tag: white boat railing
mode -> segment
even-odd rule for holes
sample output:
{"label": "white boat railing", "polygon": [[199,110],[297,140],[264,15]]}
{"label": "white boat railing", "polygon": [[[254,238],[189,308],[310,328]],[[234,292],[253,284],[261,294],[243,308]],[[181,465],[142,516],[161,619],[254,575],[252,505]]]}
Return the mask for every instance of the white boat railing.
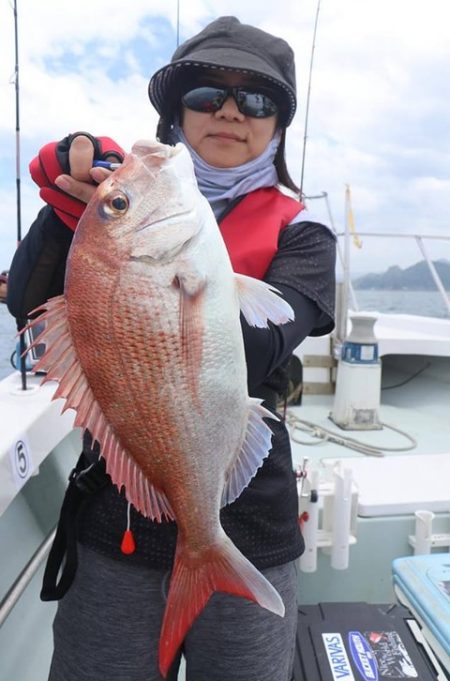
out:
{"label": "white boat railing", "polygon": [[[350,240],[352,236],[347,228],[344,232],[335,232],[338,239],[337,246],[338,257],[342,267],[343,274],[342,281],[337,283],[336,308],[336,325],[334,335],[338,349],[346,337],[349,309],[358,312],[360,308],[351,279],[351,275],[349,262],[350,258]],[[420,235],[412,233],[395,234],[382,232],[368,232],[358,231],[358,237],[368,237],[404,239],[414,240],[417,244],[420,251],[429,269],[437,290],[440,295],[450,319],[450,297],[444,286],[433,262],[425,246],[425,240],[441,240],[450,242],[450,237],[441,235]],[[344,237],[344,253],[340,246],[339,237]]]}
{"label": "white boat railing", "polygon": [[[429,269],[437,289],[441,296],[450,317],[450,297],[444,286],[433,262],[425,246],[425,240],[440,240],[450,242],[450,236],[438,235],[420,235],[412,233],[406,233],[396,234],[380,232],[368,232],[358,231],[358,236],[369,237],[404,239],[411,239],[415,241]],[[345,268],[345,262],[343,257],[342,265],[348,280],[348,285],[352,292],[352,298],[354,295],[354,291],[351,285],[349,268]],[[348,238],[348,230],[341,232],[336,232],[336,237],[341,237]]]}
{"label": "white boat railing", "polygon": [[0,603],[0,628],[22,595],[29,583],[38,571],[48,555],[54,540],[56,532],[56,527],[50,533],[44,540],[30,559],[3,598]]}
{"label": "white boat railing", "polygon": [[[338,231],[332,214],[327,192],[321,192],[320,194],[306,197],[311,200],[323,199],[325,202],[330,226],[338,239],[337,250],[338,256],[343,272],[343,285],[340,295],[340,305],[346,320],[350,300],[352,310],[359,311],[359,306],[351,280],[350,263],[350,243],[352,234],[347,220],[344,231]],[[425,245],[425,241],[440,240],[450,242],[450,236],[439,234],[419,234],[413,233],[369,232],[357,230],[357,237],[371,237],[390,239],[407,239],[415,241],[429,269],[437,290],[440,294],[443,301],[449,317],[450,317],[450,297],[445,288]],[[343,250],[338,238],[344,238],[344,248]]]}

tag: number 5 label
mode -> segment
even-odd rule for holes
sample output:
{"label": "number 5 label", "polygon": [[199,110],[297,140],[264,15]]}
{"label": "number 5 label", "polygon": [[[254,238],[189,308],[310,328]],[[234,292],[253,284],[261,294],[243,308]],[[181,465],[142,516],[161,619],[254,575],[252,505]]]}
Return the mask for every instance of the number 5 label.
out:
{"label": "number 5 label", "polygon": [[16,441],[14,445],[10,448],[9,453],[12,475],[16,488],[20,490],[33,472],[33,467],[32,462],[31,451],[28,440],[25,436]]}

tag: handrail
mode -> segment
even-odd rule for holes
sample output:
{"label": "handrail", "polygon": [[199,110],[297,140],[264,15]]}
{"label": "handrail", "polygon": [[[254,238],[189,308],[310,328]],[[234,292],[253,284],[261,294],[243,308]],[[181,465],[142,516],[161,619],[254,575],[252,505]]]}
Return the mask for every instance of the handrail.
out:
{"label": "handrail", "polygon": [[1,627],[20,598],[31,580],[38,570],[46,558],[53,543],[56,532],[56,526],[43,541],[5,595],[0,604],[0,627]]}
{"label": "handrail", "polygon": [[[358,311],[358,304],[351,280],[348,277],[348,279],[341,288],[340,294],[341,298],[340,305],[342,314],[346,315],[348,307],[348,297],[350,299],[353,310]],[[306,197],[310,199],[315,199],[324,198],[328,214],[330,225],[336,237],[340,236],[336,228],[328,197],[328,193],[324,191],[319,195]],[[339,241],[337,239],[337,254],[344,272],[345,270],[345,255],[342,251]]]}
{"label": "handrail", "polygon": [[[358,229],[358,236],[376,237],[401,238],[429,239],[442,240],[446,240],[450,241],[450,236],[441,234],[417,234],[413,232],[409,233],[402,233],[382,232],[368,232],[362,231]],[[345,231],[339,232],[335,231],[336,236],[345,236]]]}
{"label": "handrail", "polygon": [[[345,333],[347,316],[349,307],[349,297],[353,311],[358,311],[359,307],[351,280],[348,245],[350,237],[348,222],[343,231],[338,232],[335,225],[327,192],[323,191],[316,195],[305,196],[305,199],[311,200],[324,199],[331,228],[337,238],[344,237],[346,246],[344,254],[337,240],[337,254],[343,270],[344,278],[342,285],[337,288],[337,308],[340,318],[344,321],[339,328],[339,333]],[[390,232],[366,232],[358,229],[358,236],[370,237],[393,238],[397,239],[402,238],[415,239],[421,253],[427,264],[437,289],[441,296],[450,317],[450,298],[434,265],[424,245],[424,239],[450,241],[450,236],[441,234],[394,233]],[[341,340],[338,333],[337,339]]]}
{"label": "handrail", "polygon": [[[441,296],[450,317],[450,298],[448,293],[444,287],[441,279],[425,247],[424,242],[425,239],[450,241],[450,236],[445,235],[406,233],[395,234],[387,232],[367,232],[358,230],[358,236],[370,237],[395,238],[406,238],[415,240],[429,269],[437,289]],[[349,278],[346,283],[353,298],[354,292],[351,283],[348,262],[346,268],[343,263],[344,276]],[[332,224],[336,237],[343,237],[348,239],[348,230],[341,232],[337,232]],[[354,309],[358,311],[358,306],[354,304]]]}
{"label": "handrail", "polygon": [[419,237],[416,237],[416,241],[423,256],[426,261],[432,276],[435,284],[443,299],[450,316],[450,300],[444,287],[441,279],[427,251],[423,242],[423,238]]}

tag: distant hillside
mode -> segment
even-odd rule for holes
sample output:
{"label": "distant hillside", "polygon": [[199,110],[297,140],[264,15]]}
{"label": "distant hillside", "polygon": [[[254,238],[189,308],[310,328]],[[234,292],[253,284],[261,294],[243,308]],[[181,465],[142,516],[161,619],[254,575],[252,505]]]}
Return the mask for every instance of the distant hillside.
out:
{"label": "distant hillside", "polygon": [[[377,274],[375,273],[364,275],[354,280],[353,284],[356,289],[366,290],[370,289],[387,290],[407,290],[416,291],[437,290],[426,261],[421,261],[405,269],[395,266],[390,267],[386,272]],[[450,261],[441,259],[433,262],[436,269],[446,290],[450,292]]]}

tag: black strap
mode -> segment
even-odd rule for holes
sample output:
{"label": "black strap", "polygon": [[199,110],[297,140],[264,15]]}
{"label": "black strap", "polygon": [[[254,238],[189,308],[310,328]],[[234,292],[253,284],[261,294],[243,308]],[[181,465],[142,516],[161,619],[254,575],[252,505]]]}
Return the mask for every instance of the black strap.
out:
{"label": "black strap", "polygon": [[[104,461],[100,460],[87,466],[86,459],[82,453],[76,466],[69,475],[69,483],[62,506],[54,542],[50,551],[43,577],[43,584],[40,597],[43,601],[59,600],[63,597],[72,584],[77,568],[77,517],[82,507],[90,497],[110,482],[110,477],[106,474]],[[58,583],[58,576],[62,568],[62,572]]]}
{"label": "black strap", "polygon": [[252,391],[251,396],[259,398],[263,400],[265,404],[265,406],[274,411],[276,411],[277,405],[278,395],[276,391],[270,387],[264,384],[262,384],[256,389]]}

